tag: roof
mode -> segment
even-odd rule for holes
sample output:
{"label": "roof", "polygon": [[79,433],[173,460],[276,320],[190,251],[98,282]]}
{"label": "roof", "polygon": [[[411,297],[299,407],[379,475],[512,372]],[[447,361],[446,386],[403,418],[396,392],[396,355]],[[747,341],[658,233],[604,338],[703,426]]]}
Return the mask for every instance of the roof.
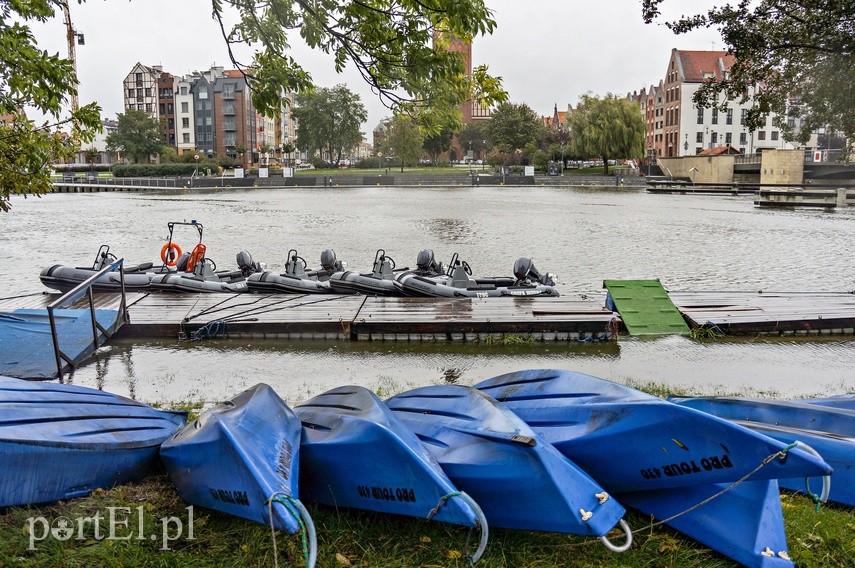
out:
{"label": "roof", "polygon": [[730,70],[736,60],[735,56],[728,54],[723,51],[695,51],[675,50],[677,57],[679,57],[682,69],[684,82],[704,82],[712,78],[716,81],[721,81],[725,78],[724,72]]}
{"label": "roof", "polygon": [[704,156],[713,156],[724,155],[743,154],[740,150],[735,148],[728,144],[729,145],[714,147],[716,148],[705,149],[697,155]]}

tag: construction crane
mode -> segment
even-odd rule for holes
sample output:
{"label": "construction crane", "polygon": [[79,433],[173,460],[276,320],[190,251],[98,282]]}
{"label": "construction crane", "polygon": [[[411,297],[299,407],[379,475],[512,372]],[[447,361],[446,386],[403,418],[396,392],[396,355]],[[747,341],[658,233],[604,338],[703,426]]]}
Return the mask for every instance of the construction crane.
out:
{"label": "construction crane", "polygon": [[[83,45],[83,34],[77,34],[73,26],[69,9],[68,0],[64,0],[62,4],[63,8],[67,36],[68,58],[72,64],[73,74],[76,84],[77,74],[76,47],[77,42]],[[71,108],[72,112],[76,112],[79,107],[77,84],[75,85],[71,95]]]}

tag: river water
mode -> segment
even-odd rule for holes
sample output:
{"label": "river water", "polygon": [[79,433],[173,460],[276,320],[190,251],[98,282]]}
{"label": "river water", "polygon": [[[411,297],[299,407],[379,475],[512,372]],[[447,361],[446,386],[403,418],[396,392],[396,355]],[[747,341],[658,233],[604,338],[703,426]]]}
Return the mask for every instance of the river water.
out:
{"label": "river water", "polygon": [[[855,210],[773,210],[756,208],[749,197],[653,195],[627,188],[488,187],[430,188],[361,187],[347,188],[183,190],[155,193],[54,194],[38,198],[12,198],[12,212],[0,215],[0,265],[6,275],[0,298],[43,291],[37,273],[50,264],[90,265],[100,244],[109,244],[113,253],[131,263],[157,259],[170,221],[195,220],[203,224],[208,254],[221,269],[235,267],[235,253],[246,250],[273,270],[282,269],[288,249],[295,248],[313,266],[318,266],[321,249],[331,248],[352,268],[369,270],[377,248],[383,248],[401,266],[413,265],[419,249],[430,248],[446,263],[455,251],[481,275],[509,275],[516,257],[531,256],[540,270],[557,273],[561,293],[603,298],[602,280],[613,278],[659,278],[668,290],[789,291],[855,291]],[[704,393],[757,393],[793,396],[855,391],[855,342],[854,338],[733,340],[700,343],[684,337],[645,339],[621,337],[618,342],[541,344],[514,346],[468,344],[307,341],[182,343],[178,341],[117,341],[73,373],[71,381],[152,402],[199,400],[214,403],[258,382],[268,382],[292,405],[339,384],[361,384],[387,395],[417,385],[449,381],[465,384],[508,371],[537,367],[569,368],[620,381],[652,381]],[[179,226],[174,239],[187,250],[198,239],[194,230]]]}

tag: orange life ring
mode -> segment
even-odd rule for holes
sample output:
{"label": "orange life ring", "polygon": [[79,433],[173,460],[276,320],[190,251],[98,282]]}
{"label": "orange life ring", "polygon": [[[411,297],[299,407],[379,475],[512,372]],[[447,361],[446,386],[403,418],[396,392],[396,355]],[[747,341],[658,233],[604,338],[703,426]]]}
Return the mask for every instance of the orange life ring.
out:
{"label": "orange life ring", "polygon": [[187,264],[187,271],[194,271],[196,264],[200,262],[204,259],[206,251],[206,244],[198,243],[190,254]]}
{"label": "orange life ring", "polygon": [[176,243],[172,242],[168,242],[163,245],[160,256],[163,262],[165,262],[167,266],[175,266],[182,253],[182,248]]}

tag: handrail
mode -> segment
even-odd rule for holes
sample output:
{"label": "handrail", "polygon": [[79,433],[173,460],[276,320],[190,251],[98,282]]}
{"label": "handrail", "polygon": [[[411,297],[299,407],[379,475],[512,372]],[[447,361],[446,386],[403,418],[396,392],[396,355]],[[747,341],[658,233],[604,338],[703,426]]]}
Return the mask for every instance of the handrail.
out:
{"label": "handrail", "polygon": [[120,275],[121,300],[114,326],[122,317],[122,321],[127,321],[127,305],[123,264],[125,259],[119,259],[100,270],[70,290],[48,305],[47,309],[57,368],[57,375],[60,381],[63,377],[63,360],[70,365],[75,365],[73,360],[60,350],[54,313],[55,309],[61,309],[87,295],[92,326],[93,342],[96,350],[99,346],[99,331],[107,338],[111,337],[110,332],[102,327],[97,321],[95,314],[94,299],[92,287],[108,273],[118,270]]}

